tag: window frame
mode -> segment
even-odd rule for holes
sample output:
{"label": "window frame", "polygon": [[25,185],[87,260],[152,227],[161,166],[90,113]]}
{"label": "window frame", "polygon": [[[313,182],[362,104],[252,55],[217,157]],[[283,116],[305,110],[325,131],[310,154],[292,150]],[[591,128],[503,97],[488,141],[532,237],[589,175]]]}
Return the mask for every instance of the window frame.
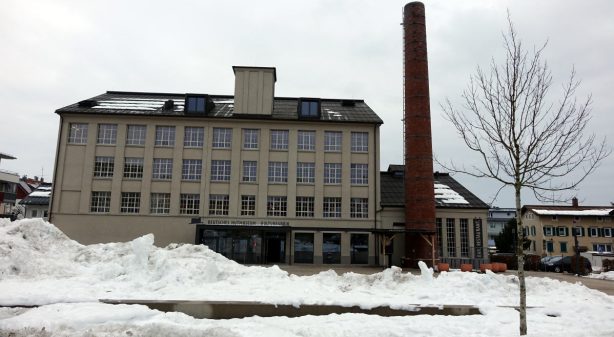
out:
{"label": "window frame", "polygon": [[298,102],[298,115],[300,119],[319,119],[321,115],[321,100],[316,98],[300,98]]}
{"label": "window frame", "polygon": [[112,178],[114,174],[114,157],[110,156],[95,156],[93,176],[96,179],[105,179]]}
{"label": "window frame", "polygon": [[352,131],[351,134],[351,152],[356,153],[367,153],[369,150],[369,133],[367,132],[362,132]]}
{"label": "window frame", "polygon": [[268,183],[284,184],[288,182],[288,162],[269,161],[268,166]]}
{"label": "window frame", "polygon": [[298,130],[297,135],[297,151],[313,152],[315,151],[316,141],[316,131],[312,130]]}
{"label": "window frame", "polygon": [[111,191],[92,191],[90,199],[90,213],[109,213],[110,211]]}
{"label": "window frame", "polygon": [[365,219],[369,217],[369,209],[368,211],[369,205],[368,198],[350,198],[350,218],[359,219]]}
{"label": "window frame", "polygon": [[150,198],[150,214],[170,214],[170,193],[151,193]]}
{"label": "window frame", "polygon": [[204,127],[198,127],[186,126],[184,129],[184,140],[183,144],[185,148],[202,148],[204,145],[204,139],[205,135],[204,131]]}
{"label": "window frame", "polygon": [[69,129],[67,142],[72,145],[87,144],[88,136],[88,131],[89,125],[86,123],[69,123]]}
{"label": "window frame", "polygon": [[297,184],[315,184],[315,162],[297,162],[297,166],[296,181]]}
{"label": "window frame", "polygon": [[257,161],[244,160],[242,163],[242,175],[241,182],[248,183],[255,183],[257,182],[258,172],[257,166]]}
{"label": "window frame", "polygon": [[323,197],[323,218],[341,218],[342,210],[342,197]]}
{"label": "window frame", "polygon": [[175,145],[176,131],[176,127],[171,125],[156,125],[155,134],[154,147],[174,147]]}
{"label": "window frame", "polygon": [[118,125],[110,123],[99,123],[97,131],[97,145],[116,145],[117,139],[117,131]]}
{"label": "window frame", "polygon": [[182,180],[187,181],[200,181],[202,178],[202,172],[203,168],[201,159],[182,159]]}
{"label": "window frame", "polygon": [[271,129],[270,132],[270,144],[269,146],[271,151],[287,151],[289,143],[289,130],[277,129]]}
{"label": "window frame", "polygon": [[233,129],[229,128],[213,127],[213,136],[212,149],[230,149],[232,146],[232,139]]}
{"label": "window frame", "polygon": [[324,184],[333,185],[338,185],[342,183],[342,163],[324,163]]}
{"label": "window frame", "polygon": [[368,185],[369,181],[369,171],[368,164],[360,163],[351,163],[351,185]]}
{"label": "window frame", "polygon": [[313,218],[314,216],[315,202],[315,198],[312,196],[296,196],[295,213],[295,217],[309,218]]}
{"label": "window frame", "polygon": [[230,181],[232,168],[231,164],[231,160],[211,160],[211,164],[210,179],[213,182],[226,182]]}
{"label": "window frame", "polygon": [[227,216],[229,213],[229,195],[225,194],[209,194],[209,206],[208,215],[214,215]]}
{"label": "window frame", "polygon": [[324,152],[341,152],[343,143],[343,131],[331,131],[329,130],[324,132]]}
{"label": "window frame", "polygon": [[267,196],[267,216],[276,217],[287,217],[287,196]]}
{"label": "window frame", "polygon": [[256,214],[256,196],[254,195],[241,195],[241,208],[240,215],[243,216],[255,216]]}
{"label": "window frame", "polygon": [[134,124],[127,125],[126,138],[126,146],[144,146],[146,141],[147,127],[146,125]]}
{"label": "window frame", "polygon": [[242,148],[246,150],[255,150],[259,149],[259,147],[260,129],[253,129],[246,128],[242,129],[242,136],[243,140],[242,144]]}
{"label": "window frame", "polygon": [[200,215],[200,194],[196,193],[181,193],[179,203],[179,211],[180,215]]}
{"label": "window frame", "polygon": [[125,157],[124,161],[123,174],[123,178],[130,179],[142,179],[143,177],[144,162],[144,158],[140,157]]}
{"label": "window frame", "polygon": [[140,213],[140,209],[141,193],[139,192],[121,192],[120,213],[125,214],[136,214]]}
{"label": "window frame", "polygon": [[163,180],[165,181],[172,180],[173,170],[173,158],[153,158],[152,171],[152,180]]}

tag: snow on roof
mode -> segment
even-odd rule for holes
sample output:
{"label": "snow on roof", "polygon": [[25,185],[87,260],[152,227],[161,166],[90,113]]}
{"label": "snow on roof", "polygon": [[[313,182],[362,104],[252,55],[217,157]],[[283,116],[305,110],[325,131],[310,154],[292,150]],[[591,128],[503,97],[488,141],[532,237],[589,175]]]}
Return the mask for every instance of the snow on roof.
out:
{"label": "snow on roof", "polygon": [[35,197],[50,197],[51,195],[51,191],[49,190],[36,190],[28,195],[28,196]]}
{"label": "snow on roof", "polygon": [[[98,105],[91,107],[97,109],[108,109],[131,110],[147,110],[149,111],[161,109],[166,101],[169,100],[166,98],[133,98],[129,99],[122,99],[100,100],[98,101]],[[174,111],[183,111],[184,107],[184,100],[174,100]]]}
{"label": "snow on roof", "polygon": [[608,216],[614,209],[610,208],[604,208],[602,209],[594,209],[572,210],[558,210],[536,209],[532,209],[532,211],[539,215],[555,215],[578,216]]}
{"label": "snow on roof", "polygon": [[448,186],[443,184],[439,184],[435,183],[434,186],[435,198],[444,203],[453,204],[469,204],[469,202],[461,195],[457,192],[453,190]]}

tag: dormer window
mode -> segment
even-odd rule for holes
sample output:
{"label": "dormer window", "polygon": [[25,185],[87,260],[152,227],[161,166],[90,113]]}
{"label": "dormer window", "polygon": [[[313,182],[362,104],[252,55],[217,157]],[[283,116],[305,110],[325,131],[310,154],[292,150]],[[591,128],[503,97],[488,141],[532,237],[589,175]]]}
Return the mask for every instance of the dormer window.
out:
{"label": "dormer window", "polygon": [[186,95],[185,102],[185,106],[184,108],[186,113],[192,113],[205,114],[206,110],[207,96],[205,95]]}
{"label": "dormer window", "polygon": [[319,99],[299,99],[299,114],[300,118],[320,118],[320,103]]}

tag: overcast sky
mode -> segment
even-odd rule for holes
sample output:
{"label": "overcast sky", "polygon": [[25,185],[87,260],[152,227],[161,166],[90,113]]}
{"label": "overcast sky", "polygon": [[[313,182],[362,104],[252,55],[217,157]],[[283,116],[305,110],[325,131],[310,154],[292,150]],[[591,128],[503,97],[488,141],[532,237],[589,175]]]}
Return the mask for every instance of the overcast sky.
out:
{"label": "overcast sky", "polygon": [[[0,152],[12,154],[19,159],[1,161],[0,169],[52,179],[59,119],[54,110],[110,90],[223,94],[234,94],[232,65],[277,67],[276,95],[364,99],[384,121],[381,131],[381,170],[393,163],[402,163],[402,9],[405,1],[116,1],[42,1],[4,0],[0,5],[0,102]],[[468,164],[474,158],[461,142],[449,123],[443,119],[440,105],[447,97],[456,102],[477,65],[487,66],[492,57],[499,58],[502,52],[501,34],[506,28],[506,12],[508,8],[520,35],[528,46],[549,41],[545,56],[553,72],[556,90],[574,65],[583,82],[579,92],[581,99],[591,92],[593,96],[591,131],[614,144],[614,98],[614,1],[517,0],[513,1],[440,1],[424,1],[426,7],[434,154],[439,158]],[[582,204],[605,205],[614,200],[614,156],[610,156],[576,193]],[[490,202],[499,186],[493,182],[456,175],[457,179],[486,202]],[[508,189],[494,202],[498,207],[513,207],[512,192]],[[525,195],[523,203],[536,203],[530,195]]]}

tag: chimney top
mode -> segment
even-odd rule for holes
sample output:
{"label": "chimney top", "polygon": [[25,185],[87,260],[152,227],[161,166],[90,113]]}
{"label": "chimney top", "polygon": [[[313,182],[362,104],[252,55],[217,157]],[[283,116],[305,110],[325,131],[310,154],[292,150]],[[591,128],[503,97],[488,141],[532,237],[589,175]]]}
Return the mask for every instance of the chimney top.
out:
{"label": "chimney top", "polygon": [[245,70],[249,71],[250,70],[257,71],[261,70],[268,71],[272,70],[273,74],[273,78],[276,83],[276,68],[274,67],[269,67],[249,66],[232,66],[233,70],[233,72],[236,75],[237,70]]}
{"label": "chimney top", "polygon": [[572,200],[572,205],[573,207],[577,207],[579,206],[578,201],[579,200],[575,197],[573,197]]}

